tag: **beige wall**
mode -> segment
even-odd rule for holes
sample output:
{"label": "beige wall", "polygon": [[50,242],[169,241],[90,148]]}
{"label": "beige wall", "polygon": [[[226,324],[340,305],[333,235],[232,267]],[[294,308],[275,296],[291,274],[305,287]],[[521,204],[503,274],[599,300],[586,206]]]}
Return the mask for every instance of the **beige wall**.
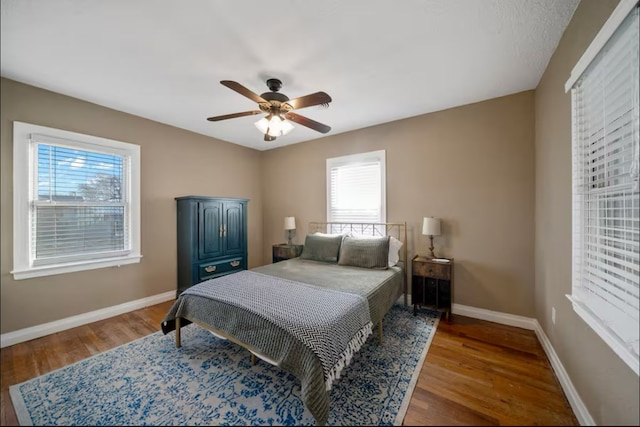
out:
{"label": "beige wall", "polygon": [[[248,198],[249,267],[262,265],[262,197],[260,189],[260,152],[200,135],[2,78],[0,111],[1,195],[1,255],[0,260],[1,332],[6,333],[174,290],[176,286],[176,232],[175,197],[189,194]],[[12,124],[14,120],[133,143],[141,146],[141,251],[144,259],[138,264],[15,281],[10,273],[13,260],[12,220],[13,214],[12,162],[13,138]]]}
{"label": "beige wall", "polygon": [[534,152],[533,91],[522,93],[337,135],[263,152],[264,241],[263,258],[269,260],[272,244],[286,241],[282,223],[285,216],[295,216],[298,229],[295,241],[303,244],[308,222],[326,219],[326,158],[382,149],[386,150],[387,198],[387,222],[407,221],[409,228],[409,256],[427,253],[427,239],[421,233],[423,216],[441,217],[443,221],[443,235],[434,239],[436,255],[454,257],[454,303],[530,317],[535,314],[533,302],[534,290],[533,236],[534,212]]}
{"label": "beige wall", "polygon": [[[249,203],[249,267],[271,262],[270,244],[283,241],[282,217],[295,214],[299,225],[297,241],[303,240],[306,222],[325,218],[325,158],[378,149],[387,149],[388,220],[409,222],[409,254],[426,253],[426,238],[419,233],[423,215],[443,217],[443,235],[434,242],[440,255],[456,257],[454,299],[457,303],[528,316],[532,316],[533,274],[532,254],[533,248],[533,93],[529,92],[261,153],[2,78],[1,138],[2,158],[2,251],[1,262],[2,333],[13,331],[153,295],[175,288],[175,196],[190,194],[248,197]],[[21,121],[140,144],[142,156],[142,263],[128,266],[14,281],[12,275],[12,120]],[[270,208],[263,210],[262,197]]]}
{"label": "beige wall", "polygon": [[[578,7],[557,48],[536,90],[535,98],[536,164],[536,296],[536,317],[550,340],[577,391],[597,425],[639,425],[639,378],[604,342],[585,322],[575,314],[566,295],[571,293],[572,240],[571,229],[571,113],[570,94],[565,94],[564,85],[572,69],[619,1],[583,0]],[[555,326],[551,321],[551,308],[556,308],[557,318]]]}

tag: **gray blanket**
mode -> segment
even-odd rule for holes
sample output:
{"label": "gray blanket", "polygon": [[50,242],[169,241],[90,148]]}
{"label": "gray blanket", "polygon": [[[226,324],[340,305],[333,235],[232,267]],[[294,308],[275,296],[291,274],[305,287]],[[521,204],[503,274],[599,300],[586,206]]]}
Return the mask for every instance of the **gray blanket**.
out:
{"label": "gray blanket", "polygon": [[340,377],[340,373],[371,333],[372,327],[367,300],[361,296],[322,288],[282,278],[266,275],[251,271],[242,271],[237,273],[200,283],[186,290],[182,295],[196,295],[220,301],[251,312],[282,328],[302,342],[313,351],[320,360],[322,365],[326,390],[330,390],[334,380]]}
{"label": "gray blanket", "polygon": [[[316,419],[318,424],[326,424],[329,410],[329,392],[327,392],[322,362],[309,347],[282,328],[260,315],[248,310],[240,310],[235,306],[225,302],[197,295],[191,295],[183,293],[175,302],[163,320],[161,327],[165,334],[175,330],[177,316],[182,318],[181,326],[185,326],[193,321],[224,332],[266,356],[283,369],[291,373],[300,380],[302,401]],[[310,285],[356,295],[367,298],[371,320],[376,325],[402,293],[404,270],[393,267],[387,270],[374,270],[343,266],[295,258],[284,261],[252,269],[263,274],[292,280]]]}

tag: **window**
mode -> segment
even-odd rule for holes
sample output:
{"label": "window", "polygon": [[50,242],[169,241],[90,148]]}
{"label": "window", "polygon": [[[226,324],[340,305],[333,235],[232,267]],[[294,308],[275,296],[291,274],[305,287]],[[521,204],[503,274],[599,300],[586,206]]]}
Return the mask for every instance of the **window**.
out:
{"label": "window", "polygon": [[127,143],[14,121],[14,268],[12,272],[15,279],[21,279],[140,262],[139,214],[139,175],[140,163],[139,146]]}
{"label": "window", "polygon": [[386,222],[385,150],[371,152],[327,159],[326,163],[327,171],[327,222],[364,222],[369,223]]}
{"label": "window", "polygon": [[577,314],[638,374],[639,370],[640,231],[640,132],[639,19],[637,1],[623,0],[575,67],[565,88],[572,92],[573,148],[573,260],[572,293],[569,297]]}

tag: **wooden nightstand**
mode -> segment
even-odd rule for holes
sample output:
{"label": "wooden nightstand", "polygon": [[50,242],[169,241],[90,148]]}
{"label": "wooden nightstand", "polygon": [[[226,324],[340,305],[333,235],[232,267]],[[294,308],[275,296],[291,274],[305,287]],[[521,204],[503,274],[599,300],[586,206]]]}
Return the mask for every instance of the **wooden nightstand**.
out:
{"label": "wooden nightstand", "polygon": [[280,244],[274,244],[272,247],[272,262],[274,263],[288,259],[292,258],[299,257],[303,249],[303,245],[294,245],[296,244],[289,245],[285,243]]}
{"label": "wooden nightstand", "polygon": [[437,261],[432,258],[416,255],[412,261],[412,303],[414,307],[414,315],[416,315],[418,305],[437,309],[446,313],[446,319],[449,320],[451,310],[453,281],[453,259],[447,259],[449,262]]}

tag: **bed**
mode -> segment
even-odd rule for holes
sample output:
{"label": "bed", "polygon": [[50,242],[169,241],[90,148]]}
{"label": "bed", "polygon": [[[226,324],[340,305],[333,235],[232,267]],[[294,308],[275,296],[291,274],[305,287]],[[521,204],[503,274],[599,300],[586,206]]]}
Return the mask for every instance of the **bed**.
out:
{"label": "bed", "polygon": [[377,327],[379,343],[383,340],[382,319],[391,307],[403,296],[407,306],[407,238],[406,223],[341,223],[311,222],[302,254],[298,257],[212,279],[193,286],[181,294],[172,306],[161,324],[164,334],[175,331],[176,347],[180,347],[180,328],[192,322],[209,330],[217,336],[241,345],[250,351],[253,363],[259,358],[293,374],[300,380],[302,401],[320,426],[326,424],[329,410],[329,393],[332,384],[340,378],[340,372],[348,366],[351,358]]}

